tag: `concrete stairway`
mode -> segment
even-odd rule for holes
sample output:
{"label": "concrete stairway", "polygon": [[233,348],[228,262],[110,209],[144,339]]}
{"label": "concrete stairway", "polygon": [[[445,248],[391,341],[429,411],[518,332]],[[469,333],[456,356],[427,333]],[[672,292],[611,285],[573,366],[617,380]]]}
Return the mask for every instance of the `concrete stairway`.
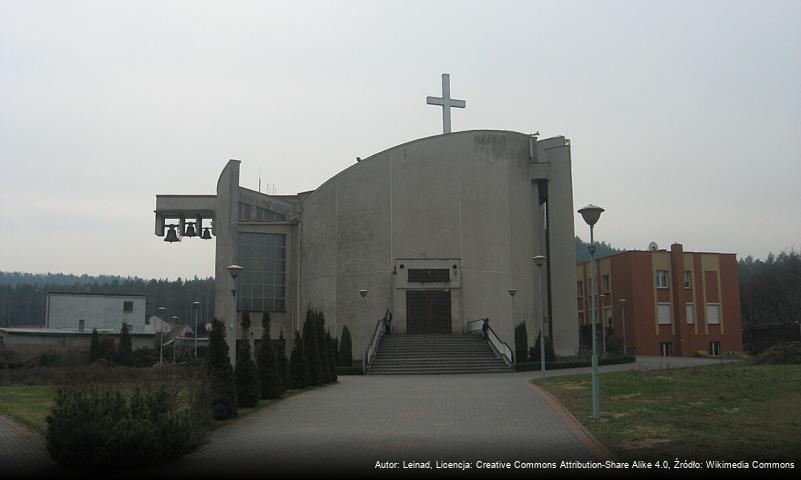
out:
{"label": "concrete stairway", "polygon": [[384,335],[381,339],[376,354],[367,374],[440,374],[513,372],[502,359],[498,357],[481,334],[418,334],[416,335]]}

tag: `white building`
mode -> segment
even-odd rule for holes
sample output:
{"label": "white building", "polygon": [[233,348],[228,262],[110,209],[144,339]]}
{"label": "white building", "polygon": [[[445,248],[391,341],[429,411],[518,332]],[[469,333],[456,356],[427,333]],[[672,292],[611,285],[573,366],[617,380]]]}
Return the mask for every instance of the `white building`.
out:
{"label": "white building", "polygon": [[[544,276],[546,331],[559,355],[573,355],[578,349],[573,199],[569,140],[562,137],[539,139],[534,135],[507,131],[481,130],[443,134],[408,142],[358,161],[314,190],[293,195],[268,195],[239,186],[239,160],[228,161],[219,178],[215,195],[156,195],[155,234],[173,240],[188,233],[196,238],[212,238],[206,229],[211,219],[216,240],[215,279],[215,317],[225,321],[229,343],[242,334],[238,318],[247,309],[259,339],[262,312],[270,312],[273,338],[282,330],[287,338],[300,328],[308,306],[323,311],[328,328],[338,336],[346,324],[352,332],[354,357],[359,358],[369,343],[377,322],[389,308],[393,315],[393,330],[399,334],[444,332],[461,334],[471,321],[487,317],[502,341],[514,346],[514,326],[525,320],[531,346],[539,331],[537,316],[538,271],[531,257],[546,254],[548,261]],[[244,267],[236,285],[225,268],[233,263]],[[237,288],[236,307],[231,290]],[[362,298],[360,289],[370,292]]]}
{"label": "white building", "polygon": [[49,292],[47,297],[46,324],[47,329],[63,329],[90,332],[94,329],[110,332],[119,332],[123,322],[128,323],[129,333],[144,333],[151,330],[146,330],[147,319],[146,312],[146,296],[137,294],[107,294],[76,292]]}

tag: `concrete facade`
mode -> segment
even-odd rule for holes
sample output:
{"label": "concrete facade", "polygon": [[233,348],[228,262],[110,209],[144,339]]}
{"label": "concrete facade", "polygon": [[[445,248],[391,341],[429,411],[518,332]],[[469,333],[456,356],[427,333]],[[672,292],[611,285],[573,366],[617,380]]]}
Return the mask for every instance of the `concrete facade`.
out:
{"label": "concrete facade", "polygon": [[[514,324],[526,321],[531,345],[539,332],[537,319],[537,271],[531,257],[544,254],[549,257],[546,281],[546,335],[553,336],[556,354],[573,355],[579,346],[576,326],[575,279],[574,220],[569,141],[562,136],[543,140],[517,132],[480,130],[439,135],[396,146],[355,163],[313,191],[291,196],[268,195],[239,187],[239,161],[230,160],[219,177],[216,196],[156,196],[156,235],[164,235],[170,223],[182,226],[187,219],[212,220],[216,242],[215,275],[215,317],[225,319],[229,344],[243,333],[234,318],[234,297],[230,291],[236,286],[238,295],[247,295],[247,280],[233,281],[225,267],[242,263],[242,234],[276,234],[282,237],[276,277],[284,282],[262,295],[283,295],[270,312],[273,339],[282,330],[287,338],[299,329],[308,306],[324,312],[328,328],[338,336],[346,324],[352,333],[354,357],[363,355],[375,326],[388,308],[393,313],[393,331],[407,333],[407,290],[436,290],[448,292],[450,304],[450,332],[461,333],[469,321],[487,317],[499,337],[512,347]],[[438,271],[446,276],[435,281],[415,279],[413,272]],[[261,312],[250,311],[254,335],[260,338]],[[517,289],[517,296],[509,297],[509,288]],[[358,292],[362,289],[369,291],[364,298]]]}
{"label": "concrete facade", "polygon": [[[627,251],[597,261],[597,294],[604,295],[599,302],[599,322],[614,329],[615,335],[623,340],[625,330],[626,347],[629,352],[644,355],[686,356],[707,355],[719,355],[730,352],[742,352],[742,327],[740,315],[739,279],[735,254],[700,252],[684,252],[682,244],[673,244],[670,250],[638,251]],[[590,325],[590,273],[589,262],[577,265],[578,325]],[[592,339],[590,334],[584,343]]]}
{"label": "concrete facade", "polygon": [[91,333],[92,329],[119,332],[123,322],[127,323],[130,332],[144,333],[146,329],[146,295],[130,294],[103,294],[76,292],[49,292],[47,296],[46,323],[46,328],[59,329],[87,330]]}

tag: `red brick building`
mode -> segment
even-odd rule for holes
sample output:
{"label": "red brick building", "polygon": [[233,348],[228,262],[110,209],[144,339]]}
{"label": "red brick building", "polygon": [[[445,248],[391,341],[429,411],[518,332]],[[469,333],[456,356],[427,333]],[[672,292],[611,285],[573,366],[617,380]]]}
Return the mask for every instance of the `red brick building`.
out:
{"label": "red brick building", "polygon": [[[742,336],[738,268],[735,254],[696,252],[684,252],[681,244],[672,244],[670,250],[627,251],[596,261],[596,274],[598,281],[598,318],[613,328],[616,336],[625,340],[626,352],[644,355],[682,356],[711,355],[742,351]],[[577,265],[578,325],[590,326],[590,266],[588,262]],[[584,346],[591,342],[590,334],[581,339]]]}

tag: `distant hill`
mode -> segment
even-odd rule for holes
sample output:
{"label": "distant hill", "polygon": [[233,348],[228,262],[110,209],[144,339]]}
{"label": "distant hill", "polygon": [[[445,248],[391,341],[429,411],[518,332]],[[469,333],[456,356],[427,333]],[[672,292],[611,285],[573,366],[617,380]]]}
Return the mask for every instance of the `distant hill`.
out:
{"label": "distant hill", "polygon": [[[603,242],[596,242],[596,248],[595,259],[597,260],[603,258],[625,251],[625,249],[619,249],[612,247],[609,243]],[[590,258],[587,248],[589,243],[576,236],[575,238],[576,258],[577,264],[588,262]]]}

